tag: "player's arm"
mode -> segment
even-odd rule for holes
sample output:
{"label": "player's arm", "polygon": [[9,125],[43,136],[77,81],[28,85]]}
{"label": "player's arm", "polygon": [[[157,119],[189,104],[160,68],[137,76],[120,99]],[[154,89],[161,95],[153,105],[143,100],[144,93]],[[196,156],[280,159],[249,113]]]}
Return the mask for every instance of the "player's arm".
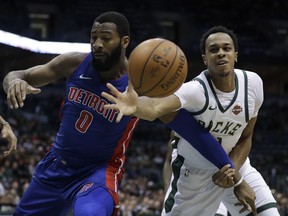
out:
{"label": "player's arm", "polygon": [[242,166],[249,155],[251,150],[252,144],[252,140],[254,128],[257,120],[257,117],[255,117],[251,119],[242,133],[240,138],[235,146],[229,154],[229,155],[235,166],[235,170],[239,170]]}
{"label": "player's arm", "polygon": [[152,121],[159,117],[164,115],[164,114],[172,112],[180,108],[181,104],[179,98],[173,94],[166,97],[154,98],[143,96],[138,97],[138,96],[130,82],[125,92],[122,93],[117,90],[113,85],[108,83],[107,86],[110,90],[111,94],[104,92],[103,91],[101,95],[113,103],[105,105],[105,109],[113,109],[119,111],[116,122],[118,122],[122,119],[123,115],[133,115],[142,119]]}
{"label": "player's arm", "polygon": [[158,118],[169,126],[173,130],[185,139],[208,160],[220,169],[229,163],[232,169],[234,166],[230,159],[222,147],[208,131],[200,126],[195,118],[186,110],[182,109],[177,112],[173,112],[181,107],[181,101],[177,96],[173,94],[166,97],[158,98],[152,98],[143,96],[139,97],[133,88],[130,82],[125,92],[121,93],[111,84],[107,84],[107,87],[111,90],[111,95],[103,91],[101,95],[113,103],[105,105],[105,109],[113,109],[118,111],[117,121],[120,121],[123,115],[134,115],[142,119],[151,120]]}
{"label": "player's arm", "polygon": [[[257,117],[255,117],[250,120],[248,124],[242,133],[241,136],[236,145],[232,150],[229,155],[234,164],[237,175],[239,169],[241,168],[245,161],[248,157],[250,153],[252,145],[252,140],[254,128],[257,120]],[[243,181],[239,186],[235,187],[234,192],[238,199],[239,200],[243,202],[240,202],[245,204],[243,209],[241,210],[244,211],[249,208],[250,205],[251,209],[254,213],[255,216],[256,214],[256,210],[255,201],[256,197],[255,193],[245,181],[244,179]]]}
{"label": "player's arm", "polygon": [[67,53],[58,56],[53,59],[46,64],[40,65],[24,70],[11,71],[4,77],[3,84],[3,88],[7,95],[8,102],[12,108],[22,107],[26,98],[26,95],[31,93],[35,94],[40,93],[40,89],[34,87],[39,87],[55,81],[61,78],[68,77],[72,73],[74,68],[80,63],[80,59],[83,58],[83,54],[77,53]]}
{"label": "player's arm", "polygon": [[[252,145],[252,140],[254,127],[256,123],[257,117],[255,117],[251,119],[242,133],[240,138],[235,146],[229,154],[230,158],[234,164],[235,168],[235,174],[234,178],[236,183],[240,181],[242,181],[238,186],[234,188],[234,193],[243,206],[243,207],[239,213],[243,212],[248,209],[252,210],[253,214],[257,216],[256,211],[255,200],[256,198],[255,193],[252,189],[245,181],[246,180],[241,180],[241,176],[239,172],[238,172],[246,160],[250,152]],[[216,179],[213,179],[214,183],[218,185],[220,178]],[[219,175],[221,174],[221,170],[219,170],[215,175]]]}

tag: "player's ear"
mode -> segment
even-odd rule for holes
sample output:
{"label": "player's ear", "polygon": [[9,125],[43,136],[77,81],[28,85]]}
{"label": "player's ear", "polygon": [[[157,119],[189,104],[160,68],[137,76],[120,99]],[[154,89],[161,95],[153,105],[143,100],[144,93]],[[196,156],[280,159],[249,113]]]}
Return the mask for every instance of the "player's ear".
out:
{"label": "player's ear", "polygon": [[237,62],[238,56],[238,52],[235,52],[235,62]]}
{"label": "player's ear", "polygon": [[122,36],[121,43],[121,44],[124,49],[128,47],[130,41],[130,37],[128,36],[124,36],[123,38]]}
{"label": "player's ear", "polygon": [[202,55],[202,59],[205,65],[207,65],[207,63],[205,55]]}

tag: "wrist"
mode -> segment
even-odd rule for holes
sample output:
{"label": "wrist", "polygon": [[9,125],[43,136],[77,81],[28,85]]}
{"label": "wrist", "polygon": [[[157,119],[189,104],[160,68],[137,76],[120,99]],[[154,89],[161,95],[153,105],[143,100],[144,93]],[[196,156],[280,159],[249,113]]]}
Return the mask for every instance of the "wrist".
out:
{"label": "wrist", "polygon": [[5,121],[1,121],[1,131],[5,125],[9,125],[9,122]]}
{"label": "wrist", "polygon": [[240,180],[237,181],[234,185],[234,187],[238,187],[243,181],[244,180],[243,176],[241,176]]}

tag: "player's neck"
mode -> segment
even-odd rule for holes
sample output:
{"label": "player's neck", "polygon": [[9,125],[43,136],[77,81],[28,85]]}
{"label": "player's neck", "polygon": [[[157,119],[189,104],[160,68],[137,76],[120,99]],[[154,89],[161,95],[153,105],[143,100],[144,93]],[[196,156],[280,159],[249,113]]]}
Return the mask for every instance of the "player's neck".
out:
{"label": "player's neck", "polygon": [[124,58],[122,58],[112,67],[108,70],[106,71],[102,71],[99,73],[101,78],[103,82],[114,80],[115,80],[123,76],[127,71],[128,60],[125,56]]}
{"label": "player's neck", "polygon": [[210,76],[210,78],[212,81],[215,87],[219,90],[223,92],[231,92],[235,90],[235,73],[233,72],[234,73],[230,73],[230,75],[223,77],[225,76]]}

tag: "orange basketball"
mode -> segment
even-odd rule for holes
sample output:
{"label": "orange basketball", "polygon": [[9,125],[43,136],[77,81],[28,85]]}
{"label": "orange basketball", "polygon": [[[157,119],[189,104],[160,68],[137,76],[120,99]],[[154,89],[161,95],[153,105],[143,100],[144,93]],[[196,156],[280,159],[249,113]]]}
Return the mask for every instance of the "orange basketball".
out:
{"label": "orange basketball", "polygon": [[175,92],[184,82],[187,76],[188,69],[188,65],[186,57],[181,49],[174,43],[166,39],[158,38],[154,38],[152,39],[148,39],[141,43],[131,52],[128,63],[128,70],[129,78],[135,90],[139,95],[143,95],[151,97],[163,97],[171,94]]}

